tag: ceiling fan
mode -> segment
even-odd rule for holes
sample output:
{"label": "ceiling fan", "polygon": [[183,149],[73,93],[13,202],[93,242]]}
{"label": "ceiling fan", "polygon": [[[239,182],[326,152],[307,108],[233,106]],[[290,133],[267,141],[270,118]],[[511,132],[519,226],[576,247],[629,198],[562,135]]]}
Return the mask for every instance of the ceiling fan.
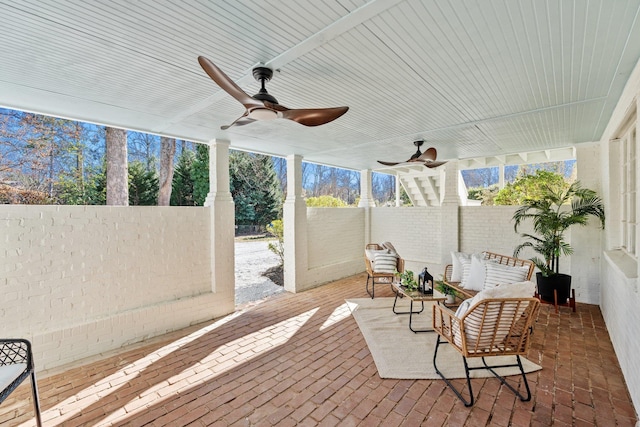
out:
{"label": "ceiling fan", "polygon": [[434,168],[442,165],[446,163],[445,161],[435,161],[437,156],[437,152],[435,148],[432,147],[428,148],[423,154],[420,150],[420,147],[424,144],[424,140],[417,140],[412,143],[417,147],[417,151],[405,162],[392,162],[378,161],[378,163],[388,166],[393,166],[403,164],[407,164],[418,163],[423,165],[429,168]]}
{"label": "ceiling fan", "polygon": [[198,60],[201,66],[211,79],[230,95],[242,104],[246,109],[245,113],[229,125],[220,127],[225,130],[232,126],[239,126],[248,124],[258,120],[268,120],[279,118],[291,120],[306,126],[318,126],[332,121],[346,113],[349,107],[324,108],[316,109],[290,109],[279,104],[275,97],[269,94],[265,87],[265,83],[271,80],[274,71],[266,67],[257,67],[253,69],[253,76],[262,85],[259,91],[255,96],[250,96],[246,93],[232,80],[212,62],[203,56],[199,56]]}

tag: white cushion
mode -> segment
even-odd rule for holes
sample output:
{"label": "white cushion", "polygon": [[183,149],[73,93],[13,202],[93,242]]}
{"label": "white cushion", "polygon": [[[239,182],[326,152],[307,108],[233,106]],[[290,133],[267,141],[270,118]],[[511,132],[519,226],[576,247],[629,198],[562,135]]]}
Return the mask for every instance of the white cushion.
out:
{"label": "white cushion", "polygon": [[393,245],[389,242],[384,242],[380,245],[384,248],[387,249],[389,253],[392,253],[397,254],[397,251]]}
{"label": "white cushion", "polygon": [[463,278],[461,284],[461,286],[465,289],[476,291],[480,291],[484,288],[485,274],[485,266],[486,262],[483,254],[471,254],[471,261],[463,261]]}
{"label": "white cushion", "polygon": [[19,363],[17,364],[13,364],[0,366],[0,390],[3,390],[7,387],[24,372],[27,368],[27,363]]}
{"label": "white cushion", "polygon": [[394,273],[396,270],[397,261],[397,257],[395,254],[391,254],[384,252],[386,253],[379,253],[375,254],[375,259],[373,267],[373,272],[384,273]]}
{"label": "white cushion", "polygon": [[485,267],[486,273],[484,285],[484,289],[489,289],[502,284],[518,283],[526,280],[529,270],[529,266],[510,266],[494,263],[486,263]]}
{"label": "white cushion", "polygon": [[[512,298],[527,298],[533,296],[535,289],[535,284],[529,280],[524,282],[507,284],[496,286],[480,292],[472,298],[464,301],[470,303],[461,305],[456,312],[456,317],[461,318],[466,314],[477,304],[487,299]],[[467,339],[467,344],[473,346],[477,340],[482,339],[479,335],[479,325],[469,319],[465,319],[465,328]],[[454,341],[456,345],[461,346],[462,342],[460,331],[459,322],[455,322],[453,326]],[[508,334],[509,324],[499,325],[500,333]],[[520,309],[524,312],[524,306]],[[481,311],[485,308],[477,308]],[[487,343],[481,343],[482,346]]]}
{"label": "white cushion", "polygon": [[466,253],[460,252],[455,252],[451,251],[452,267],[452,271],[451,276],[449,280],[452,282],[461,282],[463,275],[463,267],[462,260],[469,260],[471,255]]}

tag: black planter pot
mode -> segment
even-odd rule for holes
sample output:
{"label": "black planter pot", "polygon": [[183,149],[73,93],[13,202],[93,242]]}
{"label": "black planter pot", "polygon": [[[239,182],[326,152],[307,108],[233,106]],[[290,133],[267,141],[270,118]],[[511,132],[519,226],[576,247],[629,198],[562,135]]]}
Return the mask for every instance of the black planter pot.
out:
{"label": "black planter pot", "polygon": [[571,292],[571,276],[569,275],[560,273],[551,275],[547,277],[543,276],[541,272],[536,273],[538,292],[541,299],[547,302],[554,303],[554,288],[557,292],[557,304],[566,304]]}

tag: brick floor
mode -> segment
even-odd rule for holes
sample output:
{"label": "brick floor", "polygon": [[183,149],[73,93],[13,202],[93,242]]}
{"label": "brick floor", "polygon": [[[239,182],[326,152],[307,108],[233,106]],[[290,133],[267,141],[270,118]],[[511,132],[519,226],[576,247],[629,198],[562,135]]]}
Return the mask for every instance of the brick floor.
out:
{"label": "brick floor", "polygon": [[[364,275],[358,275],[298,294],[281,294],[259,303],[243,307],[230,316],[173,333],[48,377],[41,376],[38,382],[45,426],[86,426],[103,425],[126,426],[247,426],[251,425],[306,426],[417,426],[483,426],[615,425],[634,427],[636,416],[598,306],[579,304],[577,314],[564,307],[558,314],[548,305],[542,306],[528,357],[543,366],[543,370],[528,375],[533,395],[531,402],[521,402],[494,378],[472,380],[478,401],[472,408],[466,408],[440,380],[396,380],[380,378],[365,342],[355,322],[344,305],[345,298],[365,297]],[[20,386],[0,407],[0,425],[34,425],[28,382]],[[376,296],[391,296],[391,290],[379,285]]]}

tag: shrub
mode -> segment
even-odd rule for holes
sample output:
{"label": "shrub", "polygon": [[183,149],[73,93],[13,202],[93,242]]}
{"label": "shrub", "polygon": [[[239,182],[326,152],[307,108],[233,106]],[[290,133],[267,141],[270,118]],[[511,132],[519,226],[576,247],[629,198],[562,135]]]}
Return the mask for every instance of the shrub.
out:
{"label": "shrub", "polygon": [[282,266],[284,263],[284,235],[283,220],[273,220],[266,228],[267,232],[274,236],[277,242],[268,244],[268,249],[274,253],[279,256]]}

